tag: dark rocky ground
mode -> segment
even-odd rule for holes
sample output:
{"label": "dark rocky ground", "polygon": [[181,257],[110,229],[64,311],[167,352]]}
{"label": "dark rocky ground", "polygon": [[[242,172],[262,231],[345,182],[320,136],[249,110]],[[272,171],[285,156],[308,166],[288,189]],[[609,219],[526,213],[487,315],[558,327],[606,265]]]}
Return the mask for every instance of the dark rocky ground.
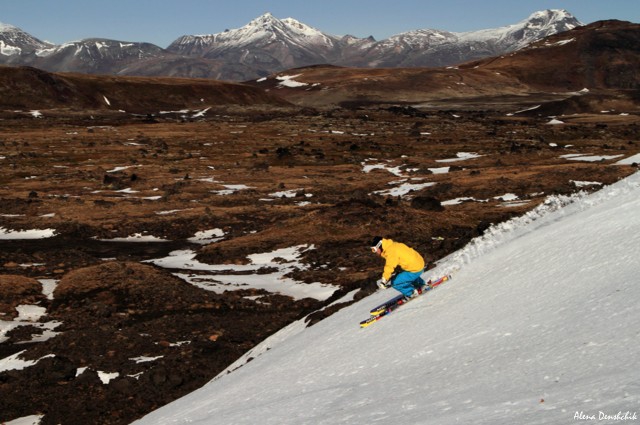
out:
{"label": "dark rocky ground", "polygon": [[[490,225],[531,210],[549,195],[599,189],[598,184],[577,188],[576,180],[609,184],[637,170],[637,166],[614,165],[615,159],[584,163],[559,157],[565,153],[632,156],[640,152],[637,113],[562,116],[563,125],[548,125],[548,116],[506,116],[505,111],[480,110],[476,99],[470,108],[457,104],[455,110],[419,110],[404,106],[316,110],[283,107],[210,110],[202,119],[183,113],[144,116],[43,110],[39,120],[26,113],[4,112],[0,120],[0,227],[17,230],[55,228],[57,237],[32,241],[0,241],[0,320],[10,321],[17,316],[16,305],[37,304],[48,311],[41,321],[59,321],[58,335],[43,342],[30,342],[42,329],[26,325],[15,328],[0,345],[0,359],[19,352],[24,359],[42,359],[30,368],[0,372],[0,422],[35,414],[43,414],[42,424],[125,424],[205,384],[258,342],[289,323],[309,315],[310,325],[344,305],[318,310],[356,288],[358,300],[372,292],[382,264],[366,250],[371,235],[379,234],[411,244],[431,263],[463,246]],[[214,264],[242,264],[247,255],[302,244],[314,244],[302,259],[310,267],[292,273],[296,281],[332,283],[341,287],[329,301],[299,300],[250,288],[218,294],[190,285],[163,269],[141,262],[187,246],[198,251],[198,260]],[[374,193],[395,186],[399,180],[437,183],[402,197]],[[202,247],[186,242],[195,232],[220,227],[225,233],[224,240]],[[154,235],[170,242],[144,243],[100,242],[99,238],[123,237],[137,233]],[[244,184],[251,188],[224,197],[215,193],[224,184]],[[39,279],[60,280],[51,300],[43,295]],[[458,152],[474,152],[483,156],[467,161],[440,163],[435,160],[455,157]],[[402,178],[382,169],[364,172],[363,164],[400,167]],[[441,206],[440,202],[462,197],[487,201]],[[515,193],[525,204],[507,205],[498,196]],[[118,377],[103,385],[96,371],[120,372]],[[296,190],[297,196],[274,198],[271,193]],[[435,174],[428,169],[451,166],[449,173]],[[142,364],[130,359],[142,356],[156,359]],[[129,187],[137,193],[118,192]]]}

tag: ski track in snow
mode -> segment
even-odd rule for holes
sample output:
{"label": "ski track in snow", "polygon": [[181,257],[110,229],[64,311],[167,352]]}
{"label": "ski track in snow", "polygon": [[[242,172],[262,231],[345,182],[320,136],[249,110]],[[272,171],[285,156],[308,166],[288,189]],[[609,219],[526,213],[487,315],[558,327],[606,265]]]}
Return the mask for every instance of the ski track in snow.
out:
{"label": "ski track in snow", "polygon": [[[595,205],[605,202],[612,197],[617,196],[622,191],[626,192],[636,189],[639,184],[629,181],[620,182],[620,188],[598,192],[588,197],[584,191],[568,196],[552,196],[547,198],[544,203],[521,216],[490,227],[482,236],[474,239],[462,249],[440,260],[438,264],[442,265],[443,274],[450,274],[454,273],[465,265],[511,240],[515,240],[525,234],[533,232],[542,227]],[[556,212],[555,216],[550,214]]]}

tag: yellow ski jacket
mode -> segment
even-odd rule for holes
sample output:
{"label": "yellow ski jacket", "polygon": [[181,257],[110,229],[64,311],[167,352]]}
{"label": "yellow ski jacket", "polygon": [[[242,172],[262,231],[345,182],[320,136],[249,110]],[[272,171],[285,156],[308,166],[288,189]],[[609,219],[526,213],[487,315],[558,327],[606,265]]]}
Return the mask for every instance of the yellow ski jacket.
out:
{"label": "yellow ski jacket", "polygon": [[425,264],[423,257],[416,251],[405,244],[388,239],[382,238],[382,251],[381,255],[386,261],[383,272],[383,278],[389,280],[393,272],[397,266],[408,272],[414,272],[423,271]]}

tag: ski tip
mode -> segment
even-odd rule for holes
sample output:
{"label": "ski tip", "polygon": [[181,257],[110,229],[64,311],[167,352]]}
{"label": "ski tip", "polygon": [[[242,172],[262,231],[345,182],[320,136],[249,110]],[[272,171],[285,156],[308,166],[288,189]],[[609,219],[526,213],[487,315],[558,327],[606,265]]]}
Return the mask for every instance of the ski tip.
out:
{"label": "ski tip", "polygon": [[361,322],[360,323],[360,327],[363,328],[364,328],[369,326],[377,321],[377,316],[375,316]]}

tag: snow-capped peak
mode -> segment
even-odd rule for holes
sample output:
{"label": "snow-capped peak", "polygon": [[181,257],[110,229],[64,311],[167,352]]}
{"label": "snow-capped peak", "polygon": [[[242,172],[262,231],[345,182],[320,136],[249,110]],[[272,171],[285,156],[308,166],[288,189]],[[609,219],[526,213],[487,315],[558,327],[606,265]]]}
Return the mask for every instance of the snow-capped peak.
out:
{"label": "snow-capped peak", "polygon": [[41,49],[52,46],[50,44],[39,40],[15,26],[6,24],[0,22],[0,55],[9,56],[32,52]]}
{"label": "snow-capped peak", "polygon": [[526,21],[533,21],[539,19],[550,21],[555,21],[572,20],[576,18],[565,9],[548,9],[546,10],[538,11],[531,14]]}
{"label": "snow-capped peak", "polygon": [[[302,23],[293,18],[289,17],[284,19],[279,19],[273,16],[270,12],[266,12],[266,13],[251,21],[239,30],[250,30],[258,28],[267,31],[272,31],[276,29],[284,27],[284,28],[292,30],[296,32],[311,35],[315,35],[320,32],[320,31]],[[230,31],[236,31],[235,29]]]}
{"label": "snow-capped peak", "polygon": [[254,19],[242,28],[253,27],[259,27],[266,28],[270,26],[277,25],[280,21],[269,12],[267,12],[262,15]]}
{"label": "snow-capped peak", "polygon": [[317,36],[324,36],[324,34],[319,30],[302,23],[290,17],[282,20],[281,22],[289,29],[301,35],[312,36],[310,37]]}
{"label": "snow-capped peak", "polygon": [[12,31],[13,30],[17,29],[16,27],[9,24],[7,24],[0,22],[0,32]]}
{"label": "snow-capped peak", "polygon": [[379,42],[380,46],[395,48],[398,46],[402,46],[402,48],[428,48],[442,44],[455,42],[457,38],[455,34],[450,32],[432,29],[421,29],[395,35],[383,41]]}
{"label": "snow-capped peak", "polygon": [[266,48],[278,45],[293,48],[300,48],[311,51],[319,50],[326,51],[333,48],[338,39],[325,34],[319,30],[302,23],[292,18],[278,19],[268,12],[251,21],[243,27],[235,29],[229,29],[217,34],[193,36],[185,36],[175,41],[167,50],[173,51],[215,55],[221,52],[227,52],[233,49],[245,49]]}
{"label": "snow-capped peak", "polygon": [[213,35],[213,39],[218,43],[234,45],[235,47],[257,42],[256,41],[269,43],[279,39],[299,44],[331,44],[331,39],[320,31],[289,17],[281,20],[273,16],[271,13],[267,12],[239,29],[234,29]]}
{"label": "snow-capped peak", "polygon": [[576,18],[567,11],[563,9],[547,9],[549,10],[539,11],[534,13],[529,16],[529,18],[521,22],[520,25],[530,28],[536,28],[544,30],[553,29],[557,32],[559,30],[564,31],[572,29],[578,26],[582,25]]}
{"label": "snow-capped peak", "polygon": [[460,33],[458,35],[461,40],[470,41],[490,41],[510,43],[513,47],[512,50],[517,50],[535,41],[556,33],[570,30],[583,24],[567,11],[559,9],[549,9],[535,12],[526,19],[515,24],[493,29],[490,29]]}

